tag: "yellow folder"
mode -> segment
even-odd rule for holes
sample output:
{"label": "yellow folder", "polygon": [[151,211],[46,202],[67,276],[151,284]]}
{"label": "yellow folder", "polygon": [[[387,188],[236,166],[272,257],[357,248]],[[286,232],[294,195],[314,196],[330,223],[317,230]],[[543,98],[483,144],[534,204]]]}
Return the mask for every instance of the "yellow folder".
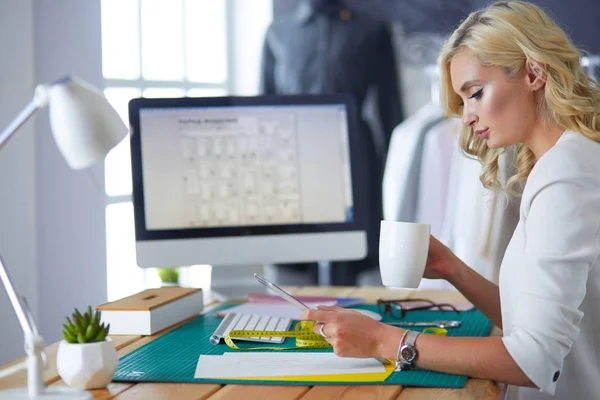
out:
{"label": "yellow folder", "polygon": [[384,365],[385,369],[385,372],[350,374],[311,375],[297,376],[284,376],[264,377],[266,376],[250,377],[228,378],[234,380],[273,381],[289,381],[300,382],[304,381],[311,382],[354,382],[352,383],[361,382],[381,382],[386,380],[395,369],[394,363],[389,365]]}

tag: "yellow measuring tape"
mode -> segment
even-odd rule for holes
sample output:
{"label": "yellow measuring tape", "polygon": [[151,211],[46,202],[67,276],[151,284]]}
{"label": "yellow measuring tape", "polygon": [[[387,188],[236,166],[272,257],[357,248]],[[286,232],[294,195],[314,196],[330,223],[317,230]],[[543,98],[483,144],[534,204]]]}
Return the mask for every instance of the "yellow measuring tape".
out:
{"label": "yellow measuring tape", "polygon": [[[294,331],[264,331],[242,330],[232,330],[225,336],[224,341],[231,349],[238,350],[276,350],[280,351],[304,348],[314,349],[323,348],[332,348],[331,344],[324,339],[321,335],[314,333],[314,329],[315,321],[301,321],[296,324]],[[242,348],[238,347],[232,340],[237,339],[257,338],[259,337],[293,337],[296,341],[296,346],[291,348],[265,346]],[[421,333],[428,333],[439,336],[446,336],[448,330],[441,328],[427,328]]]}
{"label": "yellow measuring tape", "polygon": [[[263,331],[241,330],[232,330],[224,338],[226,344],[231,348],[235,350],[290,350],[302,348],[309,348],[313,349],[320,348],[328,348],[333,347],[321,335],[315,334],[313,329],[316,321],[301,321],[296,324],[294,331]],[[296,346],[289,348],[264,346],[247,348],[241,348],[234,344],[232,339],[241,338],[257,338],[259,337],[293,337],[296,341]]]}
{"label": "yellow measuring tape", "polygon": [[435,328],[431,327],[433,328],[427,328],[422,331],[422,333],[430,333],[437,336],[446,336],[448,331],[446,329],[442,328]]}

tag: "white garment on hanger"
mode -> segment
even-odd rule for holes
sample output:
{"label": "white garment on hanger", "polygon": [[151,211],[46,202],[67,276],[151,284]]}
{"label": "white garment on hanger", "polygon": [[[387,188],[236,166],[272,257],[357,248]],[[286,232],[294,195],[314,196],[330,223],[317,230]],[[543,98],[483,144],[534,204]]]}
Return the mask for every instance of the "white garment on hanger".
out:
{"label": "white garment on hanger", "polygon": [[[448,200],[448,186],[450,178],[451,166],[454,157],[454,153],[458,151],[456,144],[457,137],[460,126],[460,120],[452,118],[444,120],[433,127],[426,134],[420,171],[415,222],[431,224],[431,234],[439,239],[442,235],[444,227],[446,209]],[[451,289],[455,287],[445,280],[434,280],[424,278],[419,285],[420,288],[435,289]]]}
{"label": "white garment on hanger", "polygon": [[[480,162],[464,155],[458,150],[458,137],[455,143],[456,149],[452,162],[450,174],[447,206],[443,231],[441,241],[445,244],[466,264],[487,279],[497,284],[499,271],[503,256],[518,221],[518,199],[513,199],[507,204],[503,194],[493,192],[484,188],[479,178],[482,171]],[[512,176],[516,171],[513,164],[507,161],[514,155],[511,151],[500,157],[499,177],[501,184],[505,184],[508,177]]]}
{"label": "white garment on hanger", "polygon": [[[391,138],[384,172],[382,193],[383,199],[383,215],[385,220],[407,220],[406,216],[400,214],[410,194],[415,194],[418,189],[418,181],[411,173],[414,169],[412,167],[418,152],[422,151],[422,147],[419,147],[421,135],[424,126],[433,120],[443,116],[443,112],[439,105],[428,103],[396,127]],[[415,216],[409,216],[409,220]]]}
{"label": "white garment on hanger", "polygon": [[[489,191],[487,193],[488,199],[486,205],[487,216],[482,226],[483,243],[481,250],[481,254],[484,259],[488,260],[492,269],[488,279],[495,283],[498,283],[500,268],[507,247],[513,235],[519,220],[520,196],[515,197],[511,196],[508,199],[503,193],[493,193]],[[516,161],[516,154],[514,148],[509,148],[506,153],[499,156],[499,164],[498,179],[504,188],[509,178],[517,174]]]}
{"label": "white garment on hanger", "polygon": [[458,132],[457,119],[446,119],[436,125],[426,133],[420,172],[415,222],[431,224],[431,233],[438,239],[441,235],[443,230],[444,216],[446,208],[449,178],[453,154],[456,149],[455,143]]}

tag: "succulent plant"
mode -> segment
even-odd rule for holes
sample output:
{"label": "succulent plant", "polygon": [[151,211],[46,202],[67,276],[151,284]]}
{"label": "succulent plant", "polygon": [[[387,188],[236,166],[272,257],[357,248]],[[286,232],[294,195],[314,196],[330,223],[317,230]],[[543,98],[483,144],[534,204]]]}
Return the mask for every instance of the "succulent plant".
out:
{"label": "succulent plant", "polygon": [[158,268],[158,274],[160,278],[163,283],[178,283],[179,277],[179,272],[177,268]]}
{"label": "succulent plant", "polygon": [[63,326],[63,338],[69,343],[91,343],[104,341],[109,331],[110,324],[105,326],[104,323],[100,323],[101,315],[100,311],[93,311],[91,305],[83,315],[80,313],[78,309],[75,309],[71,317],[72,319],[66,316],[66,322]]}

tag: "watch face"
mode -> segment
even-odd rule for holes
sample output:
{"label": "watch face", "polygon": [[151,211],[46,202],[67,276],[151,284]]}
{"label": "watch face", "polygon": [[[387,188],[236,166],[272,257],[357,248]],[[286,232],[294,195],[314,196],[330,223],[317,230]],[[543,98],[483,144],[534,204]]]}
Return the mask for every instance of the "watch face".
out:
{"label": "watch face", "polygon": [[415,359],[416,355],[416,352],[413,346],[403,346],[401,349],[401,355],[404,361],[407,362],[411,362]]}

